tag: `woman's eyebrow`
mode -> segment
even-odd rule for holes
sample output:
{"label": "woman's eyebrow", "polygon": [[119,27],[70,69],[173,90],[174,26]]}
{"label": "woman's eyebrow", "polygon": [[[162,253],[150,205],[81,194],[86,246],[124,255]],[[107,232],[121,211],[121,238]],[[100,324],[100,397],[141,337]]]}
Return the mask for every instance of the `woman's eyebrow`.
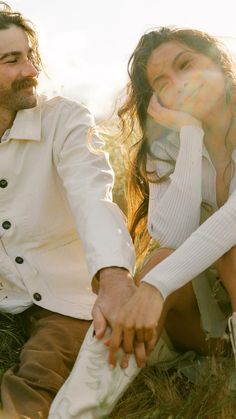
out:
{"label": "woman's eyebrow", "polygon": [[190,50],[183,50],[179,52],[175,57],[172,62],[172,66],[175,66],[177,62],[183,55],[188,54],[193,52]]}

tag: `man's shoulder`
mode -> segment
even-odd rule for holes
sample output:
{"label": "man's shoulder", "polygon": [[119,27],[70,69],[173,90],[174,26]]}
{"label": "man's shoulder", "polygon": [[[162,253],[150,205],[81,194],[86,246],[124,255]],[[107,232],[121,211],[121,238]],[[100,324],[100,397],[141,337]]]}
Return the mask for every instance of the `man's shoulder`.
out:
{"label": "man's shoulder", "polygon": [[42,96],[39,96],[39,105],[42,111],[46,111],[50,109],[69,109],[67,110],[75,109],[83,111],[84,110],[88,111],[87,107],[83,104],[81,102],[70,99],[66,97],[61,96],[57,96],[50,98],[44,95],[40,95]]}
{"label": "man's shoulder", "polygon": [[76,124],[84,124],[90,126],[95,126],[94,116],[90,112],[87,107],[83,104],[74,100],[61,96],[57,96],[49,99],[45,96],[39,98],[39,104],[41,115],[42,124],[48,126],[48,124],[61,124],[64,128],[65,124],[68,128],[72,123],[73,127]]}

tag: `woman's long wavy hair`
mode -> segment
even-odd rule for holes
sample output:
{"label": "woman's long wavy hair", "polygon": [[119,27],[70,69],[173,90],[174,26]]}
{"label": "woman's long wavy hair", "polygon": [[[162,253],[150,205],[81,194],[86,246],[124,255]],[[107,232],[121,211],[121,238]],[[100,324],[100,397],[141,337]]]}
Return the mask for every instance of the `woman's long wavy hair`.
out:
{"label": "woman's long wavy hair", "polygon": [[42,63],[39,51],[38,40],[37,33],[32,22],[25,18],[21,13],[13,11],[9,5],[4,2],[0,1],[0,30],[10,29],[9,28],[14,25],[22,29],[27,35],[31,43],[33,58],[35,66],[40,70],[42,67]]}
{"label": "woman's long wavy hair", "polygon": [[147,63],[152,51],[164,43],[172,41],[176,41],[208,57],[220,66],[225,76],[225,95],[227,103],[231,103],[233,99],[236,87],[235,65],[230,54],[220,42],[220,41],[206,33],[198,30],[163,27],[149,32],[142,36],[128,63],[128,69],[129,81],[127,85],[126,96],[125,101],[118,111],[118,115],[121,122],[121,130],[123,138],[128,138],[132,136],[134,132],[139,132],[139,138],[137,142],[133,144],[130,150],[129,172],[128,179],[128,192],[127,196],[128,200],[128,222],[130,233],[136,245],[138,257],[145,250],[150,239],[147,229],[147,217],[149,197],[148,181],[162,182],[166,180],[168,176],[153,179],[153,176],[148,173],[146,169],[147,157],[150,152],[146,133],[147,109],[151,96],[153,92],[147,79]]}

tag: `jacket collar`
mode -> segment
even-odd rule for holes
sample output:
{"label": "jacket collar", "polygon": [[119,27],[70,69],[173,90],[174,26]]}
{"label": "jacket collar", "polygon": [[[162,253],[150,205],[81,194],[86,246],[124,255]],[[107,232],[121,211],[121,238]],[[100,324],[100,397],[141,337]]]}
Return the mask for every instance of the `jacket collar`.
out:
{"label": "jacket collar", "polygon": [[21,110],[17,112],[15,119],[9,133],[8,140],[26,140],[41,141],[41,114],[42,102],[43,98],[38,96],[38,104],[34,108]]}

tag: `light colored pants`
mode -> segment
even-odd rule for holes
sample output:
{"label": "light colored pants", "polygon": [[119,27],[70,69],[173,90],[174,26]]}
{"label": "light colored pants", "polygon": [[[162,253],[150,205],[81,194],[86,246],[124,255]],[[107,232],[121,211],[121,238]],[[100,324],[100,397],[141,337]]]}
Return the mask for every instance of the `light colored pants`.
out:
{"label": "light colored pants", "polygon": [[[122,369],[118,362],[114,369],[110,368],[107,361],[108,350],[102,340],[97,340],[93,335],[93,324],[89,330],[83,343],[73,369],[69,377],[58,393],[51,406],[48,419],[98,419],[110,413],[118,400],[139,372],[134,356],[130,354],[128,368]],[[168,337],[160,337],[149,363],[168,361],[179,355],[172,349],[170,341],[167,343]],[[106,338],[110,332],[108,331]]]}

